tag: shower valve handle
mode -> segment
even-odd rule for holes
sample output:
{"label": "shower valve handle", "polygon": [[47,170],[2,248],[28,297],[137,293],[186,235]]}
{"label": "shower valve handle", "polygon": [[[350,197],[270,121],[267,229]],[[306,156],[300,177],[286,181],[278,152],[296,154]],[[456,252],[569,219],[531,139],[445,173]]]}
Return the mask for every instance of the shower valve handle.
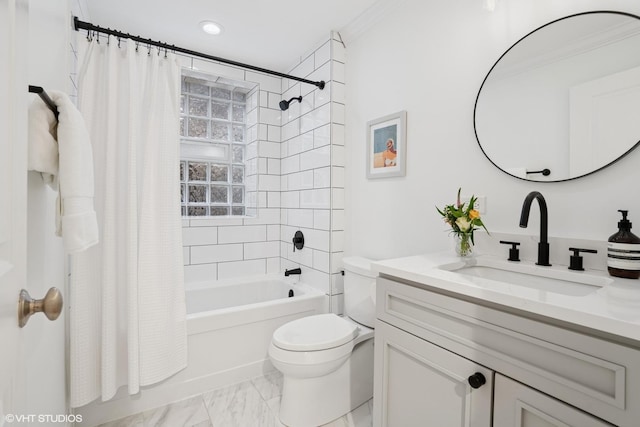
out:
{"label": "shower valve handle", "polygon": [[293,241],[293,251],[294,253],[296,249],[300,250],[303,249],[304,245],[304,238],[303,233],[299,230],[294,234]]}

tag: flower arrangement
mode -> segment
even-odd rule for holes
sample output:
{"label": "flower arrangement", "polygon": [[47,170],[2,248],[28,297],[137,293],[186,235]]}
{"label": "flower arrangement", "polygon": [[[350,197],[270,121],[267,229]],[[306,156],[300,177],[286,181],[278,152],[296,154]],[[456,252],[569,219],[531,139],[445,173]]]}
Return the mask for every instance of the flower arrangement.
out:
{"label": "flower arrangement", "polygon": [[456,250],[460,256],[467,256],[471,254],[474,243],[474,231],[481,227],[489,233],[482,221],[480,217],[480,212],[474,208],[477,198],[472,194],[468,204],[462,203],[460,198],[461,188],[459,188],[457,195],[457,200],[455,205],[447,205],[441,210],[436,206],[437,211],[441,214],[445,222],[451,226],[451,234],[454,234],[459,240],[456,246]]}

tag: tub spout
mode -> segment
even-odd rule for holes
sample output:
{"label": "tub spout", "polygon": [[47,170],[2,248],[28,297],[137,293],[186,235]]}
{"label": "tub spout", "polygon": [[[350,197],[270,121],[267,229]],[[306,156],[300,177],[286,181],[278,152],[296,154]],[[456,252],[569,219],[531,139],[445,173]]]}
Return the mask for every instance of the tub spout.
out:
{"label": "tub spout", "polygon": [[292,269],[286,269],[284,275],[288,277],[288,276],[293,275],[301,275],[301,269],[299,268],[296,268]]}

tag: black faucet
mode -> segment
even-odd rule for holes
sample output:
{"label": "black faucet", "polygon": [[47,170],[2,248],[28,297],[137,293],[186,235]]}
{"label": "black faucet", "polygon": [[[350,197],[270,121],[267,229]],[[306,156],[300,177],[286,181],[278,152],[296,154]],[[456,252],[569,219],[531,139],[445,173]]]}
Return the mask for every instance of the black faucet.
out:
{"label": "black faucet", "polygon": [[286,269],[284,274],[285,276],[296,275],[301,275],[301,269],[299,268],[296,268],[292,269]]}
{"label": "black faucet", "polygon": [[522,208],[520,222],[520,228],[527,228],[531,205],[534,198],[537,200],[540,208],[540,241],[538,244],[538,258],[537,265],[546,266],[552,266],[549,262],[548,224],[548,215],[546,202],[543,196],[540,192],[534,191],[528,194],[525,199]]}

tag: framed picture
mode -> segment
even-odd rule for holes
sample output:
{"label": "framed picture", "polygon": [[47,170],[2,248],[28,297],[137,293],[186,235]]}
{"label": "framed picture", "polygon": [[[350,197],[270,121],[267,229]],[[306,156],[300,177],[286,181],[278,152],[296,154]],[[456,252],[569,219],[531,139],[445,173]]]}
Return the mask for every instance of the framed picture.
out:
{"label": "framed picture", "polygon": [[371,121],[367,122],[367,178],[380,178],[405,176],[406,168],[406,111],[402,111]]}

